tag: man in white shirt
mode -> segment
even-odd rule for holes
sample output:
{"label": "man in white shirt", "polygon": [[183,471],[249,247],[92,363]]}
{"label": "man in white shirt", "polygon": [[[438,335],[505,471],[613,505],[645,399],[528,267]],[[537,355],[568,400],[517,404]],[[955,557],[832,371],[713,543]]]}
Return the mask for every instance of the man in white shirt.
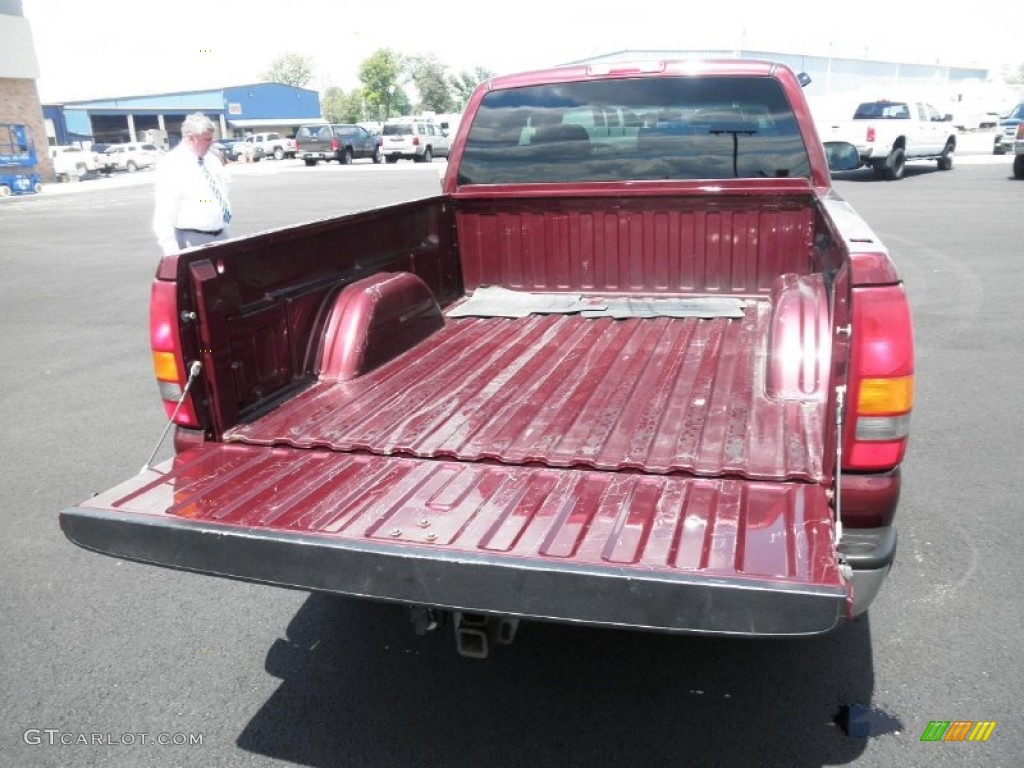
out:
{"label": "man in white shirt", "polygon": [[165,255],[228,237],[228,225],[231,219],[231,209],[228,199],[228,179],[220,158],[211,148],[214,137],[215,126],[208,117],[200,113],[187,115],[182,124],[182,141],[162,158],[157,167],[155,183],[155,205],[153,229],[160,247]]}

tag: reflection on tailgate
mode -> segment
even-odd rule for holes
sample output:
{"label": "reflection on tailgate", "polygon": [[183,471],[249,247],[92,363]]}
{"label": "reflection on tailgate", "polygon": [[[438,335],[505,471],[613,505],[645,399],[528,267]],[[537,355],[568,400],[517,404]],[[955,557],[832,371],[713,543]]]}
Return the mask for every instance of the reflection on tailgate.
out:
{"label": "reflection on tailgate", "polygon": [[78,545],[120,557],[229,577],[470,611],[639,628],[752,635],[811,634],[830,630],[844,613],[850,590],[840,575],[832,543],[832,523],[823,488],[818,485],[426,460],[286,448],[207,444],[62,513],[60,522],[67,536]]}

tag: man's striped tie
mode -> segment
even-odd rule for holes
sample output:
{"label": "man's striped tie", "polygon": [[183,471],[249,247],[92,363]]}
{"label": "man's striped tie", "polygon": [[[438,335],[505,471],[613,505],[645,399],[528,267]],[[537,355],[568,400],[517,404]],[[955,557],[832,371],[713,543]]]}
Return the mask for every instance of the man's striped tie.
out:
{"label": "man's striped tie", "polygon": [[231,213],[230,208],[225,199],[219,184],[217,180],[205,165],[203,157],[199,157],[198,162],[212,191],[215,198],[221,207],[223,219],[226,225],[231,222]]}

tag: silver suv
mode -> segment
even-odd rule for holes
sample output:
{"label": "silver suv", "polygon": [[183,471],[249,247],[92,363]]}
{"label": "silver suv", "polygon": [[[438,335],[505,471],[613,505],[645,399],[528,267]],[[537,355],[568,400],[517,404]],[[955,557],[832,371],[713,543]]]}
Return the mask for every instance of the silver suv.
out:
{"label": "silver suv", "polygon": [[449,140],[440,127],[432,121],[412,118],[399,118],[387,121],[383,127],[383,143],[381,149],[387,163],[393,163],[402,158],[411,159],[417,162],[431,162],[434,156],[448,157],[449,149]]}

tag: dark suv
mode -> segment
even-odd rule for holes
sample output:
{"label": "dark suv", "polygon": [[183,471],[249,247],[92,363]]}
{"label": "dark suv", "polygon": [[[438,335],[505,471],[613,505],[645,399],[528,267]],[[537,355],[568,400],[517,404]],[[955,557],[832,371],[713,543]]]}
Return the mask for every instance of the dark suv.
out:
{"label": "dark suv", "polygon": [[381,148],[381,137],[356,124],[303,125],[297,132],[295,138],[297,146],[296,157],[302,158],[307,166],[314,166],[321,160],[335,160],[341,164],[350,164],[355,158],[371,158],[374,163],[380,163],[382,159]]}

